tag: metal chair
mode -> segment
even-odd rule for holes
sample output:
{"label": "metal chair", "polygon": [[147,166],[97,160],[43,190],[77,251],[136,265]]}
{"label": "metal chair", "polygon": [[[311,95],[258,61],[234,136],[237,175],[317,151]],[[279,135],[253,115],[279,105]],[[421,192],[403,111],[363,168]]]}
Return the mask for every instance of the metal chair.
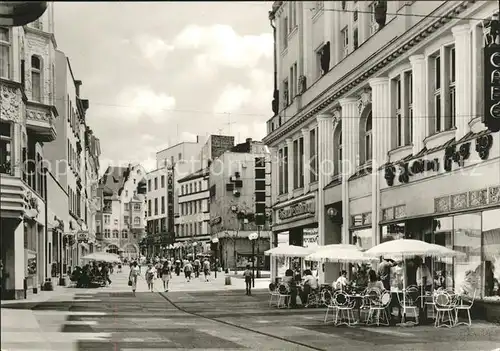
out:
{"label": "metal chair", "polygon": [[332,293],[328,290],[324,289],[321,293],[321,297],[322,301],[326,306],[326,311],[324,319],[324,323],[327,323],[328,315],[330,310],[332,310],[332,321],[335,322],[334,315],[334,313],[337,314],[337,306],[334,304],[333,297]]}
{"label": "metal chair", "polygon": [[287,287],[285,284],[280,284],[277,290],[278,294],[278,298],[277,307],[280,308],[285,308],[290,306],[290,304],[291,296]]}
{"label": "metal chair", "polygon": [[435,321],[435,328],[446,327],[450,328],[454,326],[455,322],[454,315],[456,303],[456,298],[453,296],[442,290],[439,290],[434,293],[433,298],[434,307],[436,312]]}
{"label": "metal chair", "polygon": [[356,323],[355,317],[353,312],[355,301],[350,299],[345,291],[339,290],[334,293],[333,300],[334,305],[336,306],[335,322],[335,326],[344,325],[350,326]]}
{"label": "metal chair", "polygon": [[379,326],[381,325],[390,326],[390,319],[387,310],[391,303],[392,297],[391,293],[388,291],[383,291],[377,300],[373,299],[370,299],[370,303],[369,312],[366,322],[367,325],[375,325]]}
{"label": "metal chair", "polygon": [[367,314],[365,320],[364,318],[365,323],[367,322],[371,304],[372,304],[371,301],[374,300],[378,301],[380,297],[381,293],[381,290],[377,288],[367,288],[362,293],[363,297],[359,309],[360,319],[362,319],[361,316],[364,311]]}
{"label": "metal chair", "polygon": [[401,323],[403,324],[407,323],[406,320],[407,311],[412,311],[415,315],[415,322],[411,322],[409,323],[419,324],[419,311],[418,313],[419,307],[415,304],[420,294],[420,290],[415,286],[410,286],[402,292],[402,294],[397,293],[399,303],[402,310],[402,318]]}
{"label": "metal chair", "polygon": [[310,293],[308,294],[306,303],[305,303],[304,307],[308,308],[309,307],[318,307],[320,306],[322,302],[321,295],[318,289],[312,289]]}
{"label": "metal chair", "polygon": [[277,304],[279,296],[279,293],[277,292],[277,288],[275,284],[274,283],[270,283],[268,287],[269,295],[270,293],[269,306],[271,307],[273,303],[273,298],[275,297],[277,298],[275,303]]}
{"label": "metal chair", "polygon": [[[467,299],[468,296],[461,296],[459,299],[459,303],[455,305],[455,326],[460,325],[464,325],[471,326],[471,318],[470,311],[474,303],[476,296],[477,290],[474,290],[474,291],[473,295],[471,299]],[[459,312],[461,311],[465,311],[467,312],[468,322],[459,322]]]}

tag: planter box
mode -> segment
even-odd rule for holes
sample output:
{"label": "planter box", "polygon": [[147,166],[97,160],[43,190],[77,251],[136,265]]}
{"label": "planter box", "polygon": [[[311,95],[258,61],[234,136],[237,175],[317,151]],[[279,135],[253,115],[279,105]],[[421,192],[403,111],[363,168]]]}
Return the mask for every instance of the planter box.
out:
{"label": "planter box", "polygon": [[485,320],[489,322],[500,323],[500,301],[490,301],[478,300],[474,302],[474,304],[471,313],[474,318]]}

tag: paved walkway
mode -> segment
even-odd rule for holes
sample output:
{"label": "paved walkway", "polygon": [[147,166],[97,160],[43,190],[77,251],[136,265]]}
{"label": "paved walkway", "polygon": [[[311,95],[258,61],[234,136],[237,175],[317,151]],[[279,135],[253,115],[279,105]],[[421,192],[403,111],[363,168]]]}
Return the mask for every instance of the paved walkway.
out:
{"label": "paved walkway", "polygon": [[[138,291],[134,297],[127,285],[127,273],[112,275],[113,282],[110,287],[95,289],[58,288],[53,292],[45,292],[26,301],[10,301],[2,304],[2,325],[1,350],[19,351],[24,350],[110,350],[190,350],[201,349],[236,350],[241,349],[264,350],[344,350],[404,351],[414,350],[449,351],[464,350],[492,351],[500,345],[500,326],[474,321],[472,328],[462,327],[438,330],[430,326],[409,328],[385,327],[375,328],[369,327],[338,328],[323,324],[324,309],[279,310],[268,306],[268,295],[265,289],[255,289],[251,297],[244,294],[244,281],[233,278],[233,285],[225,286],[223,273],[208,283],[198,278],[188,282],[182,277],[173,276],[169,292],[164,294],[161,280],[155,282],[155,293],[147,292],[146,282],[139,278]],[[268,286],[266,280],[256,280],[256,287]]]}

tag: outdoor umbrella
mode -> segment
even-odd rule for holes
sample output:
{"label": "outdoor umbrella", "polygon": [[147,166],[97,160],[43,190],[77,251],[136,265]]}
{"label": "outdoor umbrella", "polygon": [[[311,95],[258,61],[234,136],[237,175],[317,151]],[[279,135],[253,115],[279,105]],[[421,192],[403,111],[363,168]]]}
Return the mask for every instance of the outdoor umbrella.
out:
{"label": "outdoor umbrella", "polygon": [[305,257],[314,251],[310,248],[306,248],[301,246],[289,245],[281,245],[283,246],[276,247],[268,250],[263,253],[266,255],[280,257],[297,257],[301,258]]}
{"label": "outdoor umbrella", "polygon": [[87,261],[101,261],[111,263],[117,262],[121,262],[118,256],[114,254],[106,253],[100,252],[102,253],[92,253],[83,257],[82,256],[82,260]]}
{"label": "outdoor umbrella", "polygon": [[[455,251],[446,247],[418,240],[410,239],[400,239],[396,240],[393,240],[382,243],[366,251],[365,250],[365,255],[375,257],[383,257],[401,260],[404,262],[405,259],[413,258],[418,256],[429,257],[450,258],[464,256],[466,255],[461,252]],[[406,269],[403,269],[403,316],[406,312],[406,295],[404,291],[406,290]]]}
{"label": "outdoor umbrella", "polygon": [[315,249],[313,253],[309,254],[305,259],[309,261],[331,262],[334,263],[367,263],[378,260],[377,258],[370,256],[366,256],[358,247],[354,245],[338,244],[331,245],[321,246]]}

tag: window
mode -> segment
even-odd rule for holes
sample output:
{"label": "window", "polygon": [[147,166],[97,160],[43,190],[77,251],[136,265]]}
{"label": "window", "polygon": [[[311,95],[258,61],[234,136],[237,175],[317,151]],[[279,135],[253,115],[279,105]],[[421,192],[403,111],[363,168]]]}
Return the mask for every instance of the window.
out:
{"label": "window", "polygon": [[321,63],[321,59],[323,51],[323,46],[320,47],[320,48],[315,51],[315,58],[316,70],[315,75],[316,73],[315,79],[319,79],[323,74],[324,73],[322,67]]}
{"label": "window", "polygon": [[353,22],[357,22],[358,18],[358,10],[356,9],[354,9],[353,14]]}
{"label": "window", "polygon": [[140,217],[134,217],[134,225],[140,225],[141,223]]}
{"label": "window", "polygon": [[500,209],[485,211],[482,214],[482,229],[483,251],[483,257],[485,274],[484,281],[484,296],[500,296],[500,224],[498,220],[500,216]]}
{"label": "window", "polygon": [[203,190],[202,186],[202,182],[200,180],[199,182],[199,186],[198,187],[201,192]]}
{"label": "window", "polygon": [[317,130],[313,129],[310,132],[310,152],[309,159],[310,165],[309,163],[310,171],[310,181],[315,183],[318,179],[317,170],[318,161],[317,156],[317,140],[316,131]]}
{"label": "window", "polygon": [[299,164],[298,145],[298,140],[294,140],[296,141],[293,141],[293,188],[296,189],[298,188],[298,184],[299,184],[298,180]]}
{"label": "window", "polygon": [[283,81],[283,86],[284,98],[284,102],[286,103],[287,107],[290,103],[291,98],[289,88],[289,84],[288,79],[287,79]]}
{"label": "window", "polygon": [[161,214],[164,214],[165,212],[165,196],[162,196],[161,199]]}
{"label": "window", "polygon": [[151,216],[152,214],[152,204],[151,199],[148,199],[148,216]]}
{"label": "window", "polygon": [[199,229],[199,234],[203,234],[203,229],[202,222],[200,222],[198,223]]}
{"label": "window", "polygon": [[165,176],[163,175],[161,175],[161,188],[165,188]]}
{"label": "window", "polygon": [[104,224],[110,224],[110,215],[104,215]]}
{"label": "window", "polygon": [[111,232],[110,229],[104,229],[104,238],[105,238],[109,239],[111,235],[110,236]]}
{"label": "window", "polygon": [[370,35],[371,35],[375,34],[378,30],[378,25],[375,19],[376,8],[377,2],[375,1],[369,4],[369,8],[368,10],[370,14],[370,19],[369,23],[370,31]]}
{"label": "window", "polygon": [[447,129],[451,129],[451,128],[455,127],[456,123],[456,85],[455,87],[456,79],[455,48],[451,48],[449,51],[449,63],[448,67],[449,73],[448,71],[449,83],[449,98],[448,102],[449,106],[447,107],[448,113],[447,120]]}
{"label": "window", "polygon": [[295,88],[296,88],[295,82],[294,79],[295,75],[294,71],[294,67],[293,64],[290,68],[289,78],[291,83],[290,85],[290,89],[289,93],[290,101],[292,102],[296,94]]}
{"label": "window", "polygon": [[191,184],[193,183],[189,184],[189,193],[193,193],[193,184]]}
{"label": "window", "polygon": [[125,190],[125,196],[128,197],[129,193],[128,195],[128,190]]}
{"label": "window", "polygon": [[129,216],[124,216],[124,222],[126,225],[130,224],[129,221],[130,221]]}
{"label": "window", "polygon": [[338,135],[337,144],[337,156],[338,164],[336,168],[337,174],[341,175],[343,167],[342,166],[342,132],[340,131]]}
{"label": "window", "polygon": [[194,183],[194,192],[195,192],[199,191],[197,189],[197,183]]}
{"label": "window", "polygon": [[[117,225],[118,225],[119,222],[118,219],[114,219],[114,224]],[[78,195],[79,195],[79,194],[78,193]],[[77,199],[77,201],[78,201],[78,200]]]}
{"label": "window", "polygon": [[297,7],[297,2],[291,1],[287,3],[289,4],[290,19],[290,33],[297,25],[297,10],[296,5]]}
{"label": "window", "polygon": [[154,215],[158,215],[158,198],[155,198],[154,201]]}
{"label": "window", "polygon": [[304,164],[305,160],[304,153],[304,140],[303,138],[299,138],[299,150],[298,154],[299,154],[298,160],[299,166],[299,185],[298,183],[299,188],[300,188],[304,187]]}
{"label": "window", "polygon": [[284,193],[287,193],[288,191],[289,182],[288,181],[289,177],[288,166],[288,147],[284,147],[283,160],[284,160],[283,165],[283,173],[284,173],[283,177],[284,189]]}
{"label": "window", "polygon": [[178,153],[178,160],[181,161],[182,161],[182,153]]}
{"label": "window", "polygon": [[402,83],[400,77],[399,77],[395,79],[396,93],[396,114],[397,136],[397,146],[399,147],[403,145],[404,143],[404,137],[403,132],[404,134],[403,123],[403,112],[402,105],[403,107],[402,94]]}
{"label": "window", "polygon": [[341,31],[341,35],[343,47],[343,54],[345,58],[348,55],[349,51],[349,31],[347,26]]}
{"label": "window", "polygon": [[148,191],[149,191],[153,190],[151,188],[151,179],[149,179],[148,182]]}
{"label": "window", "polygon": [[12,168],[12,137],[11,124],[6,122],[1,122],[0,125],[0,173],[5,174],[11,174]]}
{"label": "window", "polygon": [[157,190],[158,188],[158,179],[156,176],[154,179],[154,189]]}
{"label": "window", "polygon": [[406,145],[410,145],[413,140],[413,79],[412,72],[405,72],[405,85],[407,97],[407,114],[405,120],[406,130],[405,134],[406,138]]}
{"label": "window", "polygon": [[114,229],[112,233],[113,233],[113,238],[119,238],[119,231],[116,229]]}
{"label": "window", "polygon": [[40,57],[33,55],[31,58],[31,63],[32,93],[32,100],[35,101],[41,102],[42,85],[41,78],[42,65]]}
{"label": "window", "polygon": [[278,167],[278,181],[279,187],[278,187],[280,195],[284,193],[284,178],[283,180],[284,174],[284,158],[283,149],[279,149],[278,154],[278,160],[279,158]]}
{"label": "window", "polygon": [[354,49],[355,51],[358,47],[358,28],[355,28],[353,32],[353,43]]}
{"label": "window", "polygon": [[134,206],[134,210],[136,211],[140,211],[141,209],[141,204],[139,203],[135,203]]}
{"label": "window", "polygon": [[435,131],[438,132],[442,131],[441,116],[441,59],[439,55],[433,59],[434,67],[434,102],[435,124]]}
{"label": "window", "polygon": [[0,27],[0,78],[10,78],[10,50],[11,44],[10,37],[10,33],[9,29],[4,27]]}
{"label": "window", "polygon": [[289,26],[288,17],[285,16],[283,19],[282,26],[282,41],[283,45],[282,50],[285,50],[288,46],[288,36]]}
{"label": "window", "polygon": [[122,239],[127,239],[128,237],[128,231],[125,229],[123,229],[122,232]]}
{"label": "window", "polygon": [[366,119],[365,127],[364,131],[365,131],[364,137],[365,149],[365,162],[367,162],[371,161],[372,157],[372,112],[370,112]]}

